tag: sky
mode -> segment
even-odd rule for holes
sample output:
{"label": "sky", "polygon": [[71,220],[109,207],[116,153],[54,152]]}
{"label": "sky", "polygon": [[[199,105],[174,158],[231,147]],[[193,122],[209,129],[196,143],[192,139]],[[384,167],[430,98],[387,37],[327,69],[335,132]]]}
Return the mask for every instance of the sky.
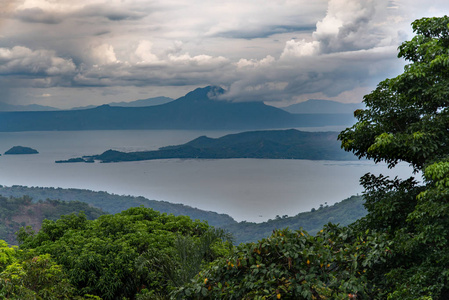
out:
{"label": "sky", "polygon": [[402,41],[412,39],[411,22],[417,18],[439,16],[449,13],[449,0],[238,0],[52,0],[0,0],[0,102],[23,105],[32,103],[63,108],[164,96],[177,98],[198,87],[217,84],[227,90],[226,99],[233,101],[260,101],[277,106],[283,106],[311,99],[326,99],[344,102],[361,102],[363,95],[368,93],[383,79],[393,77],[401,73],[405,62],[397,58],[397,48]]}

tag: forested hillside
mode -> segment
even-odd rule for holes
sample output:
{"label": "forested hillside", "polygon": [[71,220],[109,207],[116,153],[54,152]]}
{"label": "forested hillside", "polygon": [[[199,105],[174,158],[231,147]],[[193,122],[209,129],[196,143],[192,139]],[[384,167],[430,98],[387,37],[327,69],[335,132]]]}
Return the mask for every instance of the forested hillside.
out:
{"label": "forested hillside", "polygon": [[80,189],[73,189],[51,188],[35,187],[13,186],[9,187],[0,185],[0,195],[18,197],[27,196],[31,197],[34,202],[41,200],[54,199],[65,201],[81,201],[109,213],[113,214],[118,213],[132,207],[137,207],[142,205],[163,213],[178,215],[185,215],[190,217],[195,220],[196,219],[207,221],[211,226],[220,226],[226,224],[238,223],[228,215],[214,212],[206,211],[181,204],[177,204],[164,201],[149,200],[143,197],[138,197],[112,194],[105,192],[98,192]]}
{"label": "forested hillside", "polygon": [[364,201],[362,196],[354,196],[330,206],[325,205],[321,205],[318,209],[314,209],[310,212],[302,212],[292,217],[282,216],[278,216],[274,219],[263,223],[241,222],[220,226],[232,233],[236,243],[242,243],[255,242],[271,235],[274,230],[288,228],[292,230],[297,230],[301,228],[310,234],[314,235],[322,229],[324,225],[328,224],[329,222],[343,226],[348,225],[365,216],[367,212],[364,206]]}
{"label": "forested hillside", "polygon": [[39,231],[44,219],[55,220],[62,216],[83,211],[87,219],[92,220],[97,218],[101,215],[106,214],[101,209],[95,208],[84,202],[75,201],[67,202],[56,200],[49,200],[33,202],[30,196],[23,196],[18,198],[8,197],[4,197],[0,195],[0,239],[6,241],[11,244],[17,244],[15,233],[22,227],[27,226],[31,226],[35,231]]}
{"label": "forested hillside", "polygon": [[24,229],[19,232],[20,251],[0,242],[0,297],[9,299],[137,299],[155,299],[168,295],[172,290],[185,284],[204,266],[215,259],[229,254],[232,246],[226,234],[221,231],[210,228],[206,223],[192,220],[187,217],[162,214],[147,208],[137,207],[115,215],[104,215],[95,220],[89,221],[84,214],[73,214],[54,221],[45,220],[38,234],[28,229]]}
{"label": "forested hillside", "polygon": [[448,299],[449,291],[449,89],[449,17],[417,19],[412,25],[416,36],[399,47],[399,55],[409,63],[400,76],[380,82],[374,91],[363,98],[366,109],[355,112],[358,122],[338,135],[344,149],[361,157],[388,163],[392,169],[400,162],[406,162],[423,175],[424,180],[390,178],[380,175],[367,174],[362,177],[366,216],[347,226],[327,224],[313,236],[302,230],[278,229],[262,240],[233,247],[224,231],[212,229],[205,223],[184,217],[162,214],[145,207],[131,208],[115,215],[104,215],[90,222],[83,214],[65,216],[56,221],[45,221],[39,234],[25,228],[19,232],[20,249],[0,242],[0,297],[8,299],[134,299],[138,300],[161,299],[362,299],[440,300]]}
{"label": "forested hillside", "polygon": [[[88,204],[91,209],[98,208],[105,213],[118,213],[129,208],[142,205],[164,213],[188,216],[194,220],[207,221],[209,225],[227,230],[232,234],[236,243],[249,242],[254,242],[271,234],[273,230],[285,228],[296,229],[302,228],[312,234],[318,232],[323,226],[329,222],[343,225],[347,225],[364,216],[366,213],[361,196],[354,196],[330,206],[322,205],[310,212],[302,212],[290,217],[284,216],[273,216],[273,220],[261,223],[245,222],[237,222],[228,215],[201,210],[180,204],[175,204],[163,201],[149,200],[143,197],[122,196],[101,192],[77,189],[46,188],[17,186],[8,187],[0,185],[0,195],[16,197],[23,197],[34,202],[46,199],[53,199],[57,202],[64,203],[56,200],[83,202]],[[26,225],[34,225],[27,222]],[[73,211],[74,213],[82,209]],[[4,238],[0,234],[0,239]]]}

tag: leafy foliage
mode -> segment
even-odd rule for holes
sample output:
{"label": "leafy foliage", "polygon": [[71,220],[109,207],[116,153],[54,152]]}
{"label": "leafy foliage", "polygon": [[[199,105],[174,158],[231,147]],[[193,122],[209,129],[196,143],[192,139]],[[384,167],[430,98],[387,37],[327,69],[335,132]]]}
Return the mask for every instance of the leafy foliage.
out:
{"label": "leafy foliage", "polygon": [[209,268],[200,273],[192,284],[184,286],[173,293],[173,297],[179,299],[288,299],[347,299],[349,294],[355,297],[369,298],[375,287],[367,281],[366,270],[372,265],[385,259],[388,254],[388,245],[378,239],[366,234],[357,234],[347,227],[340,227],[329,224],[314,237],[301,230],[294,232],[287,229],[275,231],[271,236],[256,243],[241,244],[232,256],[218,260]]}
{"label": "leafy foliage", "polygon": [[447,201],[449,190],[449,163],[449,17],[445,16],[440,18],[425,18],[415,21],[412,25],[416,36],[399,47],[399,56],[409,61],[402,75],[381,82],[375,90],[364,98],[367,109],[354,112],[358,122],[351,128],[346,129],[339,136],[345,149],[353,152],[358,156],[387,162],[391,168],[401,161],[409,163],[416,172],[423,172],[424,184],[421,185],[411,178],[407,180],[389,179],[382,176],[364,175],[362,182],[366,189],[366,205],[368,212],[366,218],[358,223],[360,229],[370,228],[387,234],[386,238],[392,243],[392,255],[389,260],[370,270],[368,277],[379,285],[379,297],[385,299],[418,299],[428,297],[435,299],[446,299],[449,292],[449,257],[447,253],[449,234],[449,225]]}
{"label": "leafy foliage", "polygon": [[392,168],[400,162],[407,162],[418,172],[423,172],[424,182],[420,183],[413,178],[401,179],[367,174],[361,178],[368,215],[348,227],[339,228],[329,225],[314,238],[301,232],[277,231],[269,238],[254,244],[241,245],[236,253],[227,260],[222,259],[198,275],[193,283],[177,290],[175,295],[181,298],[196,299],[214,299],[223,297],[231,299],[344,299],[351,298],[374,299],[446,299],[449,292],[449,256],[447,251],[449,238],[449,125],[449,16],[439,18],[423,18],[412,23],[416,35],[412,40],[404,43],[399,48],[399,56],[410,62],[400,76],[382,81],[372,93],[364,97],[365,109],[354,112],[358,122],[338,135],[344,149],[362,157],[385,162]]}
{"label": "leafy foliage", "polygon": [[[158,258],[170,257],[174,265],[183,265],[182,257],[176,254],[176,240],[184,238],[191,239],[195,244],[209,234],[209,226],[205,223],[191,220],[187,217],[162,214],[153,210],[142,207],[136,207],[115,215],[104,215],[93,221],[87,220],[84,214],[63,216],[57,221],[44,220],[41,231],[36,234],[23,229],[18,234],[21,249],[32,250],[38,254],[51,254],[55,261],[63,267],[71,284],[75,287],[79,295],[90,294],[97,295],[104,299],[120,299],[124,297],[133,298],[138,291],[145,289],[155,294],[167,295],[173,284],[168,279],[167,269],[161,268],[159,261],[148,259],[147,263],[139,267],[135,264],[139,258],[149,253]],[[230,243],[223,243],[221,239],[222,235],[214,235],[209,241],[201,259],[207,262],[229,251]]]}
{"label": "leafy foliage", "polygon": [[20,250],[15,246],[11,247],[4,241],[0,240],[0,297],[3,299],[47,299],[51,300],[58,299],[95,299],[87,295],[81,297],[74,295],[75,289],[69,282],[61,266],[56,264],[49,254],[35,256],[32,252],[25,252]]}

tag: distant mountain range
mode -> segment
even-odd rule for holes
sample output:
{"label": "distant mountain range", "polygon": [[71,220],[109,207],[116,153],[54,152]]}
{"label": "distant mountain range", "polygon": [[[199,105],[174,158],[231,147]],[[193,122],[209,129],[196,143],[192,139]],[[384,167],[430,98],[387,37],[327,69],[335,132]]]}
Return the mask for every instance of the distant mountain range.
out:
{"label": "distant mountain range", "polygon": [[296,114],[352,114],[355,110],[364,108],[364,103],[344,103],[333,101],[327,100],[323,100],[311,99],[304,102],[299,103],[284,107],[282,109],[288,112]]}
{"label": "distant mountain range", "polygon": [[[144,99],[137,100],[128,102],[113,102],[106,104],[110,106],[125,107],[139,107],[159,105],[167,103],[173,101],[174,99],[168,97],[164,97],[156,97]],[[53,107],[34,104],[26,105],[17,105],[2,103],[0,101],[0,111],[8,112],[17,111],[57,111],[62,109]],[[99,106],[94,105],[87,105],[89,106],[75,107],[70,109],[74,110],[91,109]]]}
{"label": "distant mountain range", "polygon": [[35,104],[25,105],[18,105],[8,104],[0,102],[0,111],[6,111],[4,112],[15,111],[53,111],[58,110],[60,109],[56,108],[48,106],[44,106]]}
{"label": "distant mountain range", "polygon": [[244,132],[235,134],[231,134],[215,139],[202,136],[182,145],[163,147],[158,150],[153,151],[123,152],[112,150],[105,151],[103,154],[70,159],[63,161],[56,161],[57,163],[92,162],[98,160],[104,163],[109,162],[135,161],[161,159],[171,159],[175,158],[186,159],[218,159],[241,158],[284,159],[340,160],[353,160],[357,159],[352,153],[348,153],[341,149],[339,140],[337,140],[338,132],[304,132],[293,129],[289,130],[276,130]]}
{"label": "distant mountain range", "polygon": [[[174,99],[167,97],[153,97],[155,98],[142,99],[129,102],[113,102],[106,104],[110,106],[121,107],[139,107],[152,106],[164,104],[173,101]],[[90,106],[76,107],[72,108],[72,110],[91,109],[99,106],[92,105],[88,105]]]}
{"label": "distant mountain range", "polygon": [[164,129],[219,130],[258,129],[308,127],[343,125],[352,125],[355,121],[352,114],[292,114],[280,109],[266,105],[261,102],[232,102],[216,99],[217,95],[224,93],[224,89],[209,86],[204,88],[199,88],[173,101],[160,105],[141,107],[116,107],[108,105],[103,105],[92,109],[59,111],[7,112],[0,112],[0,131],[22,131],[85,130],[115,130],[138,129]]}
{"label": "distant mountain range", "polygon": [[[270,235],[274,229],[279,229],[288,227],[293,230],[301,227],[311,234],[317,233],[323,225],[331,222],[345,226],[366,215],[366,211],[363,205],[364,201],[361,196],[354,196],[330,206],[321,204],[318,208],[308,212],[299,213],[291,212],[296,216],[278,216],[274,219],[261,223],[245,222],[237,222],[228,215],[202,210],[185,205],[147,199],[143,197],[121,196],[104,192],[96,192],[88,190],[34,187],[15,186],[9,187],[0,185],[0,197],[22,197],[26,195],[31,197],[34,203],[40,203],[47,206],[50,202],[53,207],[45,210],[28,212],[30,207],[21,207],[16,213],[12,212],[8,213],[10,221],[17,223],[17,227],[5,228],[8,223],[0,224],[0,240],[8,237],[8,233],[17,231],[18,227],[25,225],[33,225],[33,229],[40,229],[41,217],[38,225],[33,221],[39,213],[44,213],[47,219],[56,219],[55,209],[69,213],[77,206],[78,210],[83,210],[89,218],[98,212],[98,208],[103,211],[115,214],[132,207],[145,206],[164,213],[189,216],[193,219],[204,220],[213,226],[222,228],[232,233],[235,238],[236,245],[242,242],[255,242]],[[12,210],[11,204],[6,206],[0,206],[0,210]],[[86,202],[90,207],[83,207],[78,201]],[[60,203],[54,200],[70,201],[68,203]]]}

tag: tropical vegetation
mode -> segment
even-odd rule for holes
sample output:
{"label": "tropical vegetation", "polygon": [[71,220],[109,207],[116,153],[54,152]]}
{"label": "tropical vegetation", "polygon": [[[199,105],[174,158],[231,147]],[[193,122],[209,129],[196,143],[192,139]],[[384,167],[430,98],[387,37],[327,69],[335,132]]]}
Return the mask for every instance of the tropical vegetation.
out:
{"label": "tropical vegetation", "polygon": [[302,230],[279,229],[259,241],[233,247],[226,233],[185,217],[162,214],[145,207],[131,208],[115,215],[105,215],[89,222],[83,214],[65,216],[56,221],[45,221],[38,234],[25,227],[18,232],[19,248],[0,243],[0,293],[7,299],[68,299],[100,297],[106,299],[305,299],[447,299],[449,290],[449,161],[449,16],[439,18],[423,18],[412,23],[416,36],[399,47],[399,56],[409,62],[401,75],[381,82],[374,91],[363,98],[367,109],[355,111],[356,124],[340,133],[339,138],[344,149],[360,157],[388,163],[391,168],[401,162],[407,162],[423,178],[422,182],[414,178],[403,179],[367,174],[361,178],[367,215],[347,227],[328,223],[314,236]]}

